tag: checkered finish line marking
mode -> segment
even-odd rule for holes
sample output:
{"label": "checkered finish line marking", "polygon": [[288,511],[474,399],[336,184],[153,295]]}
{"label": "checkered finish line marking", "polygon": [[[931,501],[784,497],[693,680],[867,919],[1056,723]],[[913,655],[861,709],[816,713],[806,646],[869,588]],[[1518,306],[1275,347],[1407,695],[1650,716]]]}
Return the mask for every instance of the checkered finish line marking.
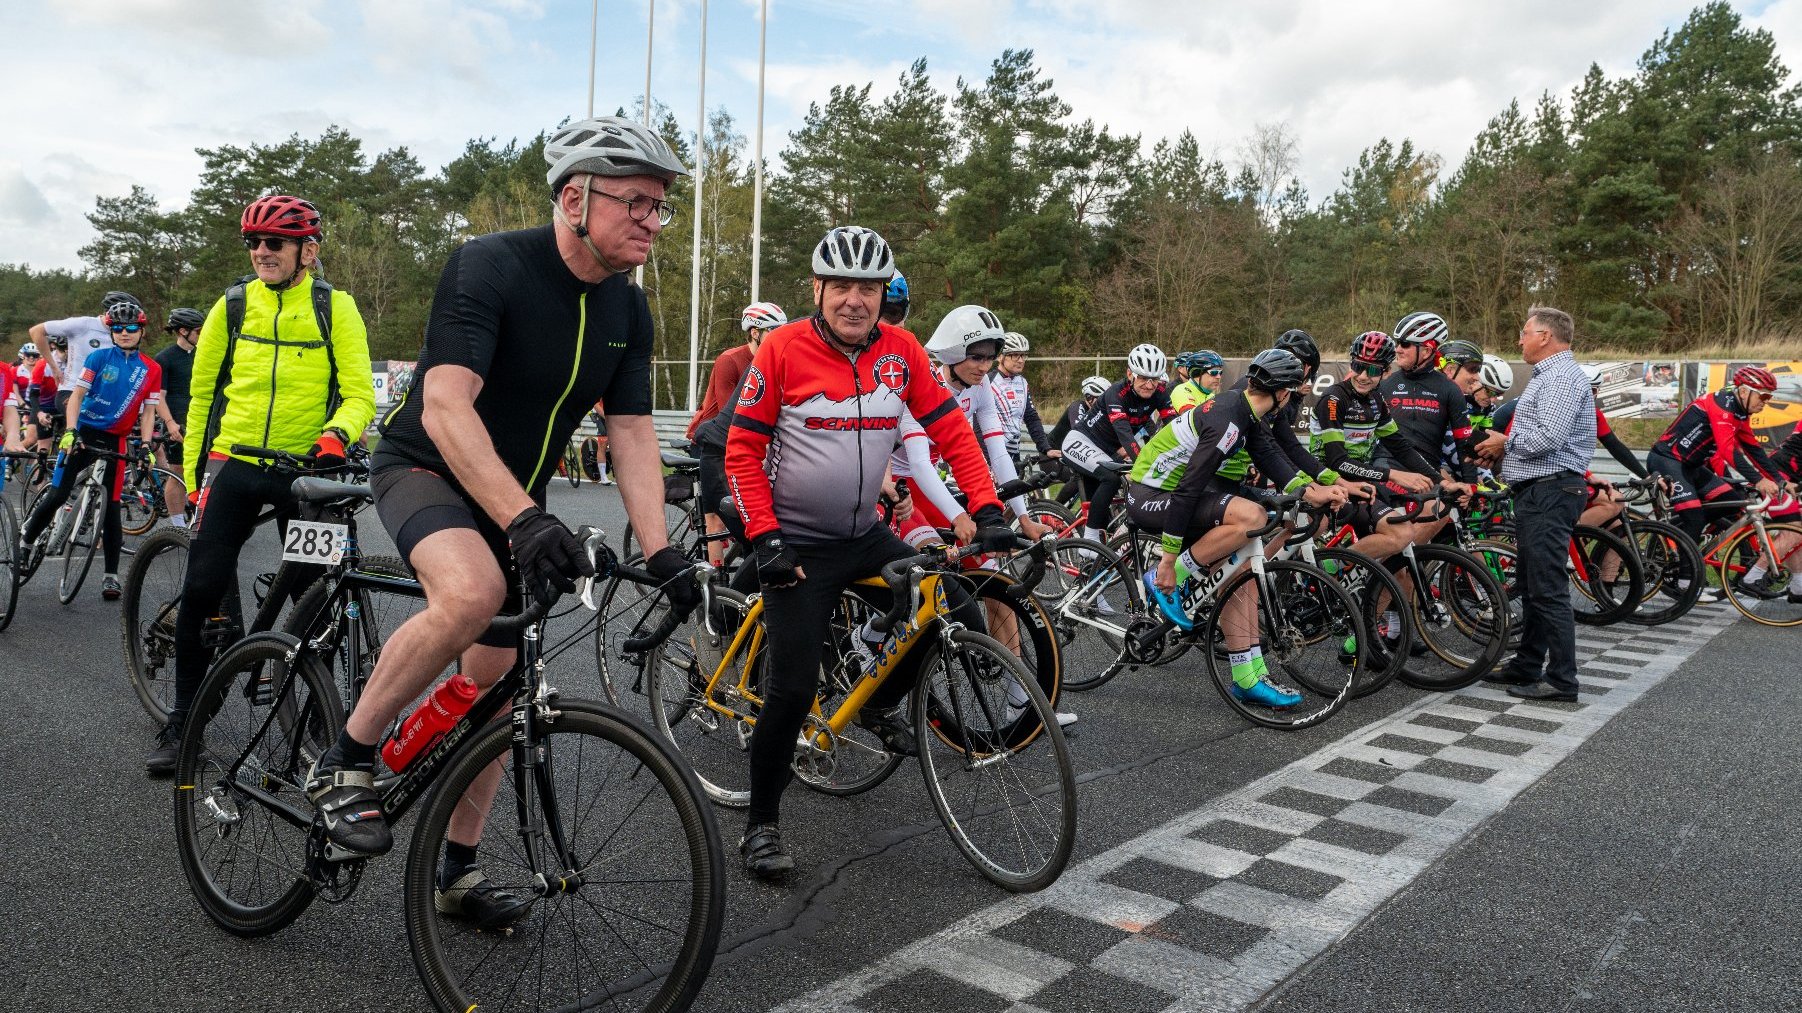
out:
{"label": "checkered finish line marking", "polygon": [[1011,897],[777,1009],[779,1013],[870,1013],[917,1009],[925,996],[938,1008],[983,1013],[1056,1013],[1068,1009],[1217,1011],[1245,1009],[1350,932],[1382,904],[1730,625],[1737,613],[1725,606],[1699,605],[1684,619],[1658,628],[1578,628],[1583,693],[1578,703],[1526,703],[1484,683],[1456,693],[1430,696],[1237,790],[1067,870],[1056,885],[1039,894]]}

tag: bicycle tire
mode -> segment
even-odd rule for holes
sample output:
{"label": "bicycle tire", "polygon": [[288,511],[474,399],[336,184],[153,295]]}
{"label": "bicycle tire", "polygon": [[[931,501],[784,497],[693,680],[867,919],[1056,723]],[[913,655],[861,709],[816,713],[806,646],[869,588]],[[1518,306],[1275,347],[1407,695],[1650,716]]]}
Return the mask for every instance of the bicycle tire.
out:
{"label": "bicycle tire", "polygon": [[563,473],[571,488],[577,488],[581,484],[582,476],[581,462],[573,444],[566,444],[563,454]]}
{"label": "bicycle tire", "polygon": [[[1358,603],[1338,582],[1317,567],[1292,560],[1273,560],[1263,564],[1279,603],[1275,605],[1259,590],[1256,607],[1258,636],[1272,679],[1299,686],[1301,701],[1286,709],[1267,708],[1238,698],[1228,658],[1219,650],[1201,651],[1212,683],[1230,708],[1252,724],[1289,732],[1324,723],[1343,707],[1359,677],[1362,655],[1350,666],[1339,663],[1339,642],[1349,635],[1365,642]],[[1206,617],[1196,630],[1198,643],[1209,644],[1224,640],[1223,617],[1235,594],[1242,593],[1259,575],[1246,567],[1217,589]],[[1325,645],[1304,664],[1300,658],[1302,650]]]}
{"label": "bicycle tire", "polygon": [[[510,722],[494,721],[455,752],[426,800],[410,846],[403,888],[403,909],[415,967],[437,1010],[580,1008],[605,1000],[608,1008],[678,1011],[690,1008],[714,961],[723,922],[727,873],[718,827],[701,787],[667,743],[597,703],[564,699],[537,724],[538,741],[516,752]],[[437,869],[451,818],[471,782],[497,760],[508,767],[521,755],[544,757],[544,765],[527,774],[507,769],[500,778],[500,795],[514,793],[513,806],[498,798],[485,825],[481,849],[486,874],[501,887],[532,891],[534,884],[526,863],[516,860],[529,845],[552,859],[556,845],[544,839],[547,827],[562,835],[585,834],[582,843],[564,842],[579,863],[573,871],[560,861],[540,868],[564,891],[540,897],[507,940],[507,955],[538,966],[540,974],[520,976],[521,961],[492,959],[497,938],[439,914],[434,903]],[[543,973],[545,959],[597,959],[615,954],[630,962],[625,974]],[[510,1004],[515,984],[522,990],[575,988],[576,996],[518,996],[521,1005]],[[656,944],[625,941],[625,934],[666,929]],[[638,799],[609,805],[600,794],[612,790]],[[586,836],[585,827],[617,819],[615,829]],[[518,799],[516,774],[531,784],[530,801]],[[493,988],[473,979],[485,972],[497,976]],[[631,860],[611,863],[604,860],[613,848]],[[537,946],[537,959],[518,950]],[[657,902],[642,900],[656,887]]]}
{"label": "bicycle tire", "polygon": [[[266,936],[293,922],[315,898],[306,870],[311,807],[302,791],[313,760],[334,738],[344,719],[336,695],[314,659],[301,652],[298,669],[289,673],[287,658],[300,645],[286,635],[269,633],[246,638],[224,652],[203,680],[186,723],[178,755],[173,800],[178,848],[184,873],[201,908],[217,925],[236,936]],[[299,826],[250,793],[254,790],[291,807],[291,814],[307,813],[307,823]],[[242,769],[231,784],[221,779],[235,759],[254,750],[256,761],[248,777]],[[288,726],[270,719],[267,709],[289,705],[309,718]],[[281,835],[279,856],[262,855],[260,845]],[[254,849],[246,874],[239,876],[240,850]],[[261,703],[256,688],[273,679],[270,695]],[[222,868],[215,874],[207,860],[220,852]],[[268,885],[263,884],[264,866],[273,866]],[[291,673],[286,692],[279,691]]]}
{"label": "bicycle tire", "polygon": [[1490,539],[1470,543],[1465,549],[1486,566],[1502,588],[1508,611],[1508,636],[1505,650],[1511,654],[1517,650],[1524,625],[1525,609],[1524,597],[1519,590],[1518,550],[1514,543]]}
{"label": "bicycle tire", "polygon": [[1058,531],[1064,531],[1075,520],[1076,514],[1072,509],[1052,499],[1035,498],[1028,501],[1026,516],[1041,524],[1049,526]]}
{"label": "bicycle tire", "polygon": [[[1082,539],[1059,539],[1050,547],[1043,578],[1032,594],[1050,617],[1060,653],[1061,689],[1082,693],[1101,687],[1129,666],[1122,655],[1126,637],[1136,620],[1149,620],[1142,592],[1134,574],[1121,557],[1100,542]],[[1008,562],[1009,569],[1029,565],[1018,555]]]}
{"label": "bicycle tire", "polygon": [[92,488],[84,486],[81,491],[63,548],[63,572],[58,584],[58,598],[61,603],[67,605],[75,598],[92,566],[94,556],[103,538],[105,503],[99,496],[93,495]]}
{"label": "bicycle tire", "polygon": [[[1068,746],[1052,708],[1029,671],[1008,649],[986,635],[960,628],[939,634],[923,648],[921,685],[914,695],[913,717],[922,773],[936,810],[958,849],[985,878],[1011,892],[1035,892],[1053,884],[1067,865],[1075,843],[1077,820],[1076,786]],[[976,776],[977,784],[967,792],[950,788],[945,781],[959,771]],[[1018,715],[1008,715],[1011,685],[1025,691],[1026,700]],[[1049,830],[1050,841],[1027,843],[1024,839],[1035,823]],[[1023,804],[1032,819],[1023,820],[1014,814],[1013,799]],[[991,825],[1000,825],[994,841],[976,839]],[[958,650],[955,671],[947,646]]]}
{"label": "bicycle tire", "polygon": [[[1699,600],[1706,583],[1701,551],[1689,534],[1674,526],[1660,521],[1637,519],[1630,524],[1631,540],[1641,559],[1645,578],[1645,593],[1636,610],[1625,618],[1627,622],[1644,626],[1664,625],[1687,615]],[[1650,607],[1660,601],[1667,602],[1660,607]]]}
{"label": "bicycle tire", "polygon": [[[23,582],[29,582],[47,557],[53,544],[59,542],[66,533],[62,528],[62,518],[56,517],[49,521],[33,543],[27,549],[22,575]],[[29,519],[37,510],[44,497],[49,494],[51,487],[47,484],[33,492],[30,505],[24,512],[25,523],[29,523]]]}
{"label": "bicycle tire", "polygon": [[[1574,619],[1579,624],[1595,626],[1611,625],[1625,619],[1636,611],[1645,594],[1645,584],[1641,562],[1634,546],[1615,533],[1587,525],[1577,525],[1573,531],[1572,541],[1588,572],[1588,576],[1581,576],[1573,569],[1570,575]],[[1608,553],[1621,559],[1621,571],[1627,574],[1627,588],[1619,589],[1601,580],[1601,563]],[[1585,607],[1585,602],[1595,604],[1593,611]]]}
{"label": "bicycle tire", "polygon": [[[153,533],[139,545],[125,577],[122,604],[123,643],[127,677],[146,712],[158,722],[166,722],[174,699],[174,627],[180,601],[191,537],[188,530],[169,527]],[[170,577],[164,575],[171,555],[179,552],[180,562]]]}
{"label": "bicycle tire", "polygon": [[[1400,604],[1406,599],[1398,581],[1377,561],[1352,549],[1334,548],[1315,548],[1316,565],[1339,582],[1360,604],[1362,621],[1368,635],[1363,650],[1367,655],[1353,688],[1353,697],[1359,698],[1376,693],[1395,679],[1405,665],[1414,636],[1411,611]],[[1378,652],[1379,635],[1377,631],[1384,611],[1393,612],[1401,627],[1394,639],[1394,648]],[[1391,607],[1386,610],[1380,607],[1386,593]]]}
{"label": "bicycle tire", "polygon": [[[1011,591],[1020,581],[1011,574],[996,570],[981,569],[961,572],[959,579],[968,584],[973,596],[985,603],[985,620],[988,624],[987,634],[1015,654],[1034,676],[1042,692],[1054,708],[1058,706],[1062,690],[1062,652],[1052,628],[1051,618],[1042,604],[1028,592],[1017,597]],[[1015,622],[1013,631],[997,626],[995,620],[1003,608]]]}
{"label": "bicycle tire", "polygon": [[[705,558],[704,554],[698,557],[691,552],[690,540],[697,536],[689,516],[687,505],[683,503],[666,503],[664,505],[668,543],[677,547],[688,558]],[[629,560],[642,554],[633,526],[628,520],[622,532],[620,559]]]}
{"label": "bicycle tire", "polygon": [[[673,744],[692,768],[709,798],[718,804],[735,808],[749,806],[749,750],[752,726],[746,718],[754,713],[754,705],[737,694],[735,674],[743,674],[744,658],[734,659],[733,684],[715,691],[716,703],[733,713],[722,713],[703,702],[703,693],[737,632],[749,615],[750,604],[743,595],[719,587],[712,592],[712,632],[703,622],[699,608],[661,644],[645,653],[642,663],[645,691],[648,696],[654,727]],[[761,665],[765,654],[761,649],[751,663]],[[754,687],[759,682],[754,672],[749,684]]]}
{"label": "bicycle tire", "polygon": [[159,517],[158,503],[161,496],[161,488],[151,489],[148,481],[140,479],[126,483],[120,498],[121,531],[123,535],[135,537],[142,536],[154,527]]}
{"label": "bicycle tire", "polygon": [[[1469,553],[1450,546],[1429,544],[1412,547],[1429,588],[1405,587],[1413,610],[1416,635],[1427,648],[1426,654],[1411,658],[1398,677],[1406,684],[1422,690],[1447,692],[1468,687],[1486,676],[1500,659],[1509,638],[1508,612],[1502,585],[1483,563]],[[1384,562],[1394,572],[1406,564],[1400,554]],[[1444,668],[1434,668],[1429,656],[1437,658]],[[1470,644],[1460,645],[1454,638],[1464,637]]]}
{"label": "bicycle tire", "polygon": [[11,505],[0,498],[0,632],[9,626],[16,612],[18,590],[22,582],[17,568],[20,561],[17,557],[19,521]]}
{"label": "bicycle tire", "polygon": [[[1776,627],[1794,627],[1802,624],[1802,606],[1789,605],[1784,598],[1767,600],[1741,595],[1735,587],[1735,577],[1744,572],[1735,561],[1742,551],[1756,558],[1760,551],[1756,542],[1748,543],[1756,534],[1756,528],[1747,526],[1711,553],[1720,560],[1717,572],[1721,587],[1728,602],[1744,616],[1762,625]],[[1802,525],[1788,522],[1766,522],[1765,527],[1773,540],[1781,533],[1802,538]],[[1779,559],[1773,571],[1782,576],[1793,576],[1782,569]]]}

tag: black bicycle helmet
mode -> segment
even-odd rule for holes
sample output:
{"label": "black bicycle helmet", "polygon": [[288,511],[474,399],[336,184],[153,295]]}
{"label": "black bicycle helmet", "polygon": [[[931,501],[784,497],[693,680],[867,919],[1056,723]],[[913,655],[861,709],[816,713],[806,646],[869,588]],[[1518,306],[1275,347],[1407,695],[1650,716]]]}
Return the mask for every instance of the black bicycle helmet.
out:
{"label": "black bicycle helmet", "polygon": [[1470,341],[1458,339],[1446,343],[1440,347],[1441,362],[1455,362],[1462,366],[1480,366],[1484,360],[1484,354],[1480,348]]}
{"label": "black bicycle helmet", "polygon": [[1300,329],[1291,329],[1286,331],[1276,340],[1274,348],[1288,351],[1294,355],[1307,367],[1309,374],[1317,372],[1320,366],[1321,358],[1317,344],[1309,333]]}
{"label": "black bicycle helmet", "polygon": [[128,302],[137,303],[135,297],[125,291],[113,290],[106,292],[102,299],[102,305],[103,313],[117,303]]}
{"label": "black bicycle helmet", "polygon": [[198,309],[185,307],[179,307],[170,312],[164,328],[165,332],[172,332],[179,329],[199,330],[204,323],[205,317]]}
{"label": "black bicycle helmet", "polygon": [[1261,352],[1252,359],[1247,372],[1250,386],[1265,392],[1297,388],[1306,381],[1306,368],[1301,360],[1290,351],[1280,348],[1272,348]]}

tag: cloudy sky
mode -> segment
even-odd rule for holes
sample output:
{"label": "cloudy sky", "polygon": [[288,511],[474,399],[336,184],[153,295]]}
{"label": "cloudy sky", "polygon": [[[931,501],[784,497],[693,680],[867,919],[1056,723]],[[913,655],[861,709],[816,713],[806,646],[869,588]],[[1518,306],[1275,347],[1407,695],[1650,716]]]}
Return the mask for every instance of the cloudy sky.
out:
{"label": "cloudy sky", "polygon": [[[1100,0],[771,0],[765,149],[773,158],[807,109],[835,84],[873,82],[881,93],[913,59],[924,55],[943,88],[959,76],[979,81],[1003,47],[1030,47],[1074,112],[1151,141],[1189,129],[1226,159],[1258,123],[1285,123],[1300,142],[1301,176],[1319,200],[1361,149],[1383,136],[1408,137],[1455,166],[1475,132],[1514,96],[1529,104],[1545,89],[1564,96],[1594,61],[1612,76],[1625,73],[1660,32],[1683,21],[1692,0],[1514,0],[1508,3],[1339,0]],[[586,107],[590,0],[325,0],[297,5],[245,0],[55,0],[47,4],[11,3],[0,14],[0,60],[8,83],[0,142],[0,262],[77,268],[95,195],[120,195],[138,182],[171,207],[182,202],[200,170],[197,147],[268,142],[341,124],[375,150],[405,144],[428,166],[442,165],[472,136],[527,137]],[[749,132],[756,113],[757,0],[711,0],[707,105],[728,108]],[[656,0],[652,92],[692,125],[696,107],[700,0]],[[643,89],[647,0],[600,0],[598,110],[631,104]],[[1772,30],[1789,67],[1802,67],[1802,0],[1738,3],[1746,21]]]}

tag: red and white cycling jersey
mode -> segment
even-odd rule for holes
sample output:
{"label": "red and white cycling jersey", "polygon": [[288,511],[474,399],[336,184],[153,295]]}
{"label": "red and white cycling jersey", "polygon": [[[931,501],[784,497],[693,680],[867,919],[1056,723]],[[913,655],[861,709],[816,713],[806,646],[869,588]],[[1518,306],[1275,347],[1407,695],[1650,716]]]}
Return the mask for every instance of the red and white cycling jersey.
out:
{"label": "red and white cycling jersey", "polygon": [[887,461],[899,441],[903,408],[911,412],[942,453],[969,500],[971,512],[997,503],[990,476],[971,432],[917,340],[905,330],[885,324],[853,360],[821,335],[815,317],[781,326],[767,335],[742,382],[726,451],[727,480],[751,539],[778,529],[799,542],[837,541],[857,537],[879,523],[876,504]]}

